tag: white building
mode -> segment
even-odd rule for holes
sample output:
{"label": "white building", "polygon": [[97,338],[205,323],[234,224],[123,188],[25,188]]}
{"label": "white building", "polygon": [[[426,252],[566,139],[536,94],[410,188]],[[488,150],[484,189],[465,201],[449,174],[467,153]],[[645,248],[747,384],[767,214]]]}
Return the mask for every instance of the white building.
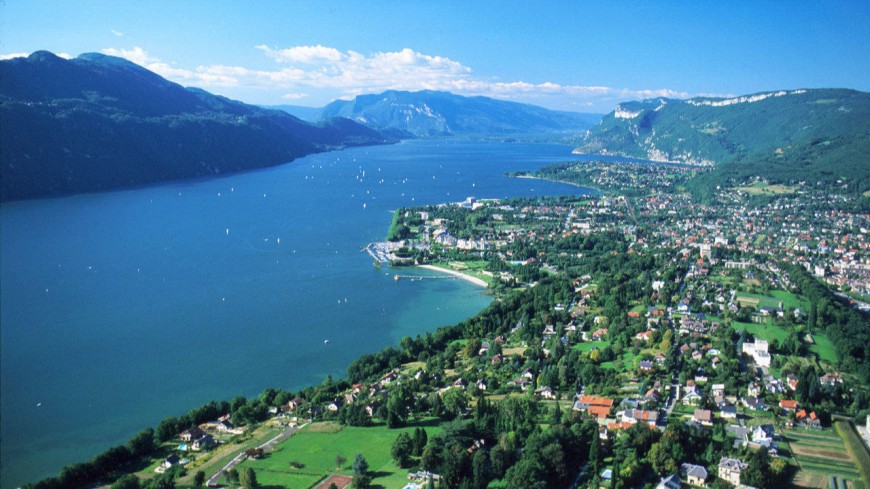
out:
{"label": "white building", "polygon": [[756,339],[754,343],[743,342],[742,352],[752,357],[756,365],[760,367],[769,367],[771,362],[771,357],[768,351],[768,341]]}

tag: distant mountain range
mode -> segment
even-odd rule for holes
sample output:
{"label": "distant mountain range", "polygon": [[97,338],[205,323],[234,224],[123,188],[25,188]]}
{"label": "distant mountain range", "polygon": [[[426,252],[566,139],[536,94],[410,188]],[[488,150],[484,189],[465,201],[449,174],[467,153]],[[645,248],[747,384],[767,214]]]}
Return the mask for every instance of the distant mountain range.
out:
{"label": "distant mountain range", "polygon": [[0,200],[8,201],[101,190],[183,178],[197,177],[277,165],[311,153],[349,146],[385,143],[391,141],[376,131],[352,121],[328,118],[317,124],[306,123],[282,111],[264,109],[214,95],[199,89],[182,87],[124,59],[91,53],[67,61],[44,50],[23,58],[0,61]]}
{"label": "distant mountain range", "polygon": [[646,159],[717,166],[718,179],[753,174],[780,181],[798,180],[821,181],[852,180],[852,190],[867,190],[870,180],[870,94],[849,89],[806,89],[762,93],[732,98],[700,98],[677,100],[661,98],[620,104],[586,134],[576,153],[606,153]]}
{"label": "distant mountain range", "polygon": [[333,117],[348,118],[389,135],[400,137],[433,137],[471,135],[480,136],[503,135],[523,135],[547,133],[578,133],[587,129],[600,120],[602,115],[554,111],[531,105],[505,101],[484,97],[466,97],[446,92],[432,91],[387,91],[382,93],[358,96],[351,101],[337,100],[320,109],[294,106],[274,106],[304,120],[317,121]]}

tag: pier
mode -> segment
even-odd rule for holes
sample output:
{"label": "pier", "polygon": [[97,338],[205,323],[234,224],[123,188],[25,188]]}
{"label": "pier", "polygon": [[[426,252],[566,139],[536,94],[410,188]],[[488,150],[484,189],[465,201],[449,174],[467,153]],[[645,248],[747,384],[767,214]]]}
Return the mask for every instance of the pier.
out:
{"label": "pier", "polygon": [[398,281],[401,279],[420,280],[427,279],[425,280],[434,279],[453,279],[460,278],[454,275],[436,276],[427,276],[405,275],[401,275],[397,274],[393,276],[395,280]]}

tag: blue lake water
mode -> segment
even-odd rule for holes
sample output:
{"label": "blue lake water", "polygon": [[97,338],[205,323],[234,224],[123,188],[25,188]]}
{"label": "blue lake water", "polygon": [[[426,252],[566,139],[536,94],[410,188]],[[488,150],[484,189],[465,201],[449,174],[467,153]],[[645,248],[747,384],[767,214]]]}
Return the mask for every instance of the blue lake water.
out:
{"label": "blue lake water", "polygon": [[460,280],[394,281],[388,269],[376,270],[362,247],[384,237],[391,218],[389,212],[399,207],[459,201],[471,196],[490,198],[583,193],[584,189],[550,182],[505,178],[503,173],[571,159],[570,146],[446,141],[409,141],[397,145],[359,148],[310,156],[282,166],[244,174],[105,193],[0,205],[0,455],[0,486],[7,488],[59,472],[63,465],[89,458],[171,414],[179,414],[210,400],[255,395],[268,386],[293,389],[322,381],[327,374],[340,375],[354,358],[400,340],[475,315],[491,301],[479,288]]}

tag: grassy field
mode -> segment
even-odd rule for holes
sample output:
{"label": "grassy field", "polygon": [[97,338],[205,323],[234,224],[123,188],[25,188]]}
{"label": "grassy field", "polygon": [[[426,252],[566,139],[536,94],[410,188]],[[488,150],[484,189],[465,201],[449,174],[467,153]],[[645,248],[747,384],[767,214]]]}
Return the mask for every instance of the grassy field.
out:
{"label": "grassy field", "polygon": [[[314,423],[277,446],[276,450],[263,459],[246,461],[240,466],[249,466],[253,468],[261,485],[278,488],[297,489],[306,489],[324,477],[333,473],[351,474],[351,464],[357,454],[362,454],[366,459],[374,476],[373,484],[386,488],[401,487],[407,480],[407,469],[400,469],[391,459],[390,450],[398,434],[402,432],[413,432],[414,426],[392,430],[383,425],[368,427],[341,427],[332,423]],[[438,432],[439,428],[435,422],[424,422],[417,426],[423,426],[430,438]],[[337,455],[343,455],[347,460],[340,469],[335,462]],[[298,468],[291,468],[291,462],[296,464]]]}
{"label": "grassy field", "polygon": [[744,322],[732,321],[732,327],[737,330],[745,330],[756,337],[764,340],[771,341],[775,339],[781,342],[785,340],[787,336],[787,331],[782,327],[770,324],[742,323]]}
{"label": "grassy field", "polygon": [[836,349],[828,337],[822,334],[812,335],[815,344],[809,346],[809,350],[814,353],[817,354],[820,359],[833,364],[837,362],[837,358]]}
{"label": "grassy field", "polygon": [[787,186],[779,184],[770,185],[762,182],[758,182],[749,186],[737,187],[735,189],[746,193],[753,196],[761,195],[770,196],[786,194],[791,194],[795,192],[797,187],[793,186]]}
{"label": "grassy field", "polygon": [[571,348],[582,353],[587,353],[587,354],[596,348],[603,349],[611,344],[608,340],[599,340],[597,341],[583,342],[576,344]]}
{"label": "grassy field", "polygon": [[860,483],[861,477],[860,469],[850,455],[842,439],[832,430],[817,431],[813,430],[794,429],[783,432],[783,442],[787,444],[794,461],[799,468],[795,476],[795,484],[804,487],[819,487],[811,485],[819,482],[819,475],[826,477],[832,475]]}

